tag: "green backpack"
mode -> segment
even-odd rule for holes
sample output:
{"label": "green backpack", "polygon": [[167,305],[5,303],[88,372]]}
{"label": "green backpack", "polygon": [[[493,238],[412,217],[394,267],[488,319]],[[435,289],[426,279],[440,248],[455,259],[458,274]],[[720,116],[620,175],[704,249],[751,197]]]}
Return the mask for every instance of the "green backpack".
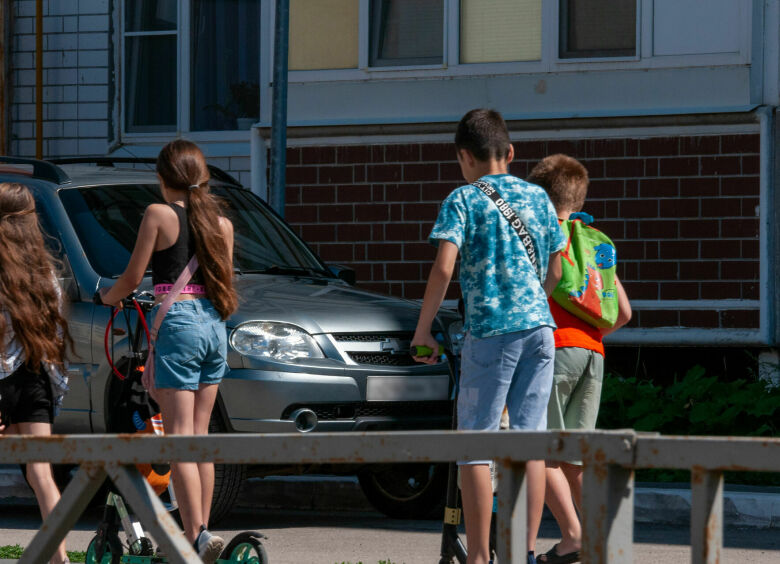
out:
{"label": "green backpack", "polygon": [[614,244],[604,233],[587,225],[580,219],[562,221],[561,228],[567,238],[567,244],[561,252],[562,272],[561,280],[552,294],[553,299],[567,311],[595,327],[602,328],[612,328],[618,317],[618,299],[615,281],[617,256]]}

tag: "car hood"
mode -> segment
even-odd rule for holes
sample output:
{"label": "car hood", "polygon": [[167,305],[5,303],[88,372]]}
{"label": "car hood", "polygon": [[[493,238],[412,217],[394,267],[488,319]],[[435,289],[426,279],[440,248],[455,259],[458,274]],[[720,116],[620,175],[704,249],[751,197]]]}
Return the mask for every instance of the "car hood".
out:
{"label": "car hood", "polygon": [[[246,321],[273,321],[289,323],[299,326],[311,334],[326,333],[347,333],[415,331],[421,305],[417,302],[388,296],[350,286],[339,280],[274,275],[244,274],[236,277],[235,286],[239,296],[239,309],[227,323],[234,327]],[[446,311],[441,311],[438,319],[445,325],[455,320],[456,316]],[[443,330],[443,326],[433,330]]]}

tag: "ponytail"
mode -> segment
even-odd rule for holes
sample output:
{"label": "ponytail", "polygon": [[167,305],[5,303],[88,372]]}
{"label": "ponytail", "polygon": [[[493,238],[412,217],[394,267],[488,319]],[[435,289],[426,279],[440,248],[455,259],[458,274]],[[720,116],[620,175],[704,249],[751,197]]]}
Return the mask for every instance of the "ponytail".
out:
{"label": "ponytail", "polygon": [[233,285],[233,266],[229,259],[228,244],[221,226],[222,208],[221,202],[210,193],[208,184],[210,177],[205,158],[195,143],[180,139],[168,143],[161,151],[157,159],[156,169],[166,186],[172,189],[185,191],[188,195],[188,222],[195,245],[195,252],[208,296],[224,321],[237,309],[238,303],[237,295]]}

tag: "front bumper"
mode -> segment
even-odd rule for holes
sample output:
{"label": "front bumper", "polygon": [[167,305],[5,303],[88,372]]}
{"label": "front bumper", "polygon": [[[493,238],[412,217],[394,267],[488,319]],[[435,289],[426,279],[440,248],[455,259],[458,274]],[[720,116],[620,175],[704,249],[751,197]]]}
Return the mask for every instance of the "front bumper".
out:
{"label": "front bumper", "polygon": [[304,431],[327,432],[389,430],[450,429],[452,412],[451,389],[443,379],[450,379],[446,374],[427,373],[417,374],[401,372],[400,377],[409,379],[410,384],[433,384],[438,391],[419,400],[414,398],[414,386],[410,386],[410,394],[395,401],[367,401],[366,396],[366,382],[373,376],[385,376],[389,371],[342,371],[340,375],[335,374],[327,375],[303,372],[291,372],[249,368],[231,370],[220,386],[222,401],[231,430],[237,432],[272,433],[299,432],[303,430],[296,421],[296,416],[306,409],[312,423]]}

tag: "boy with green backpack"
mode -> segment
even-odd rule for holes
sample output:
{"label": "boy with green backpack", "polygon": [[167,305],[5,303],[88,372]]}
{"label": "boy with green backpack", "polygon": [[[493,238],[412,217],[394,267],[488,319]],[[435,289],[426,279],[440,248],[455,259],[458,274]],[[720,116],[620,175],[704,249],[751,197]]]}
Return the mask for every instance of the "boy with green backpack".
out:
{"label": "boy with green backpack", "polygon": [[[631,318],[630,303],[616,273],[616,250],[611,240],[602,232],[590,226],[593,218],[582,212],[589,180],[587,170],[577,160],[562,154],[555,154],[545,158],[535,166],[527,180],[545,189],[556,209],[558,220],[566,238],[566,244],[561,254],[562,277],[548,301],[556,324],[554,373],[553,386],[548,407],[548,429],[595,429],[602,387],[604,352],[602,337],[626,324]],[[582,463],[547,461],[545,501],[558,522],[562,535],[562,541],[536,559],[541,564],[563,564],[578,562],[581,545],[581,526],[571,499],[581,508]]]}

